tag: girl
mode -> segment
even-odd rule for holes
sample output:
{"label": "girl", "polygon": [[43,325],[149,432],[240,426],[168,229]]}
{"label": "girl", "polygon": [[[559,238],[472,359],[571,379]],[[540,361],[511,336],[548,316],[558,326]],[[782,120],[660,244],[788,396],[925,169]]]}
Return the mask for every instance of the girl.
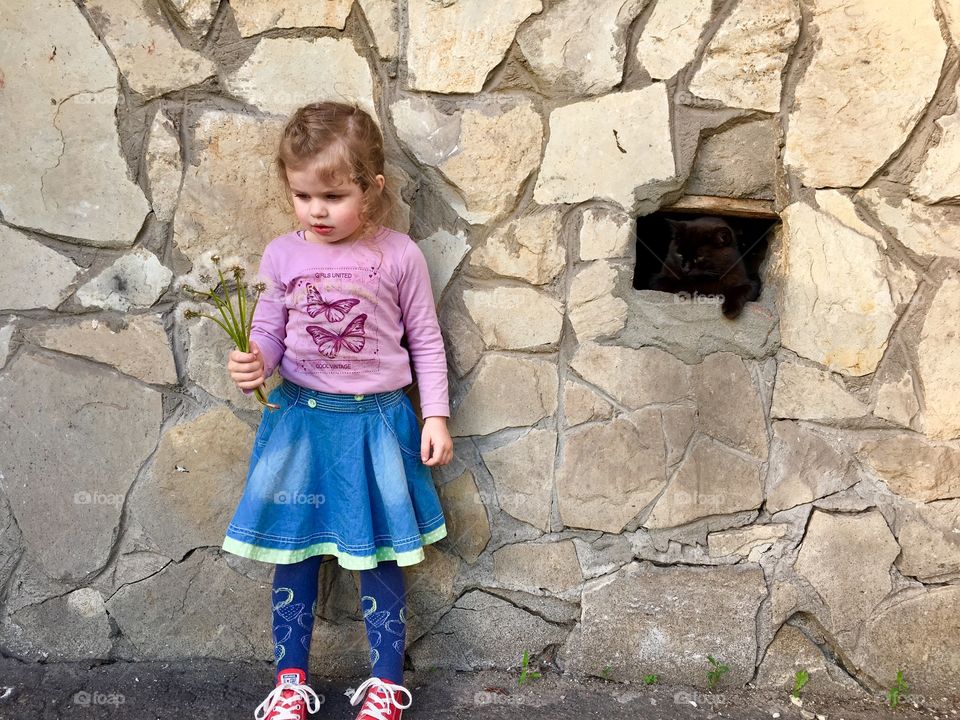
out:
{"label": "girl", "polygon": [[[264,411],[254,442],[244,493],[227,531],[222,548],[238,555],[276,564],[273,588],[273,626],[278,685],[255,711],[256,720],[302,720],[321,703],[307,681],[309,648],[317,603],[319,566],[323,555],[333,555],[341,567],[360,571],[361,607],[370,646],[372,674],[350,698],[354,706],[366,695],[357,720],[398,720],[413,699],[402,683],[405,642],[405,585],[401,568],[424,560],[423,547],[446,536],[445,521],[429,468],[451,462],[454,447],[446,426],[449,411],[445,355],[424,255],[407,235],[380,226],[391,207],[385,187],[383,138],[370,116],[355,106],[323,102],[297,109],[284,129],[276,160],[279,176],[289,194],[300,228],[271,240],[263,254],[259,273],[266,283],[252,322],[250,353],[230,352],[227,369],[239,388],[249,394],[279,367],[282,380],[268,398],[280,408]],[[403,388],[411,383],[411,359],[419,382],[424,420],[421,436],[414,410]]]}

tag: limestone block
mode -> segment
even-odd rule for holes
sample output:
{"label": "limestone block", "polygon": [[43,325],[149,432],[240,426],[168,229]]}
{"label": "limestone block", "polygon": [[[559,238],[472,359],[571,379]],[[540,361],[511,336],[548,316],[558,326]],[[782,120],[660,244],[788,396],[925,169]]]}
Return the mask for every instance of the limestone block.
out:
{"label": "limestone block", "polygon": [[470,269],[485,274],[493,274],[520,279],[535,285],[546,284],[553,280],[565,267],[565,251],[560,241],[561,226],[561,212],[553,210],[524,216],[493,232],[490,237],[470,255]]}
{"label": "limestone block", "polygon": [[878,189],[870,188],[859,193],[883,224],[889,228],[895,237],[908,248],[923,256],[940,256],[960,258],[960,208],[948,205],[929,207],[906,198],[896,199],[883,197]]}
{"label": "limestone block", "polygon": [[513,40],[517,28],[528,17],[542,10],[542,0],[518,0],[514,2],[492,4],[483,0],[460,0],[456,2],[437,2],[430,0],[411,0],[408,5],[407,63],[410,74],[410,84],[413,89],[445,93],[476,93],[481,90],[488,74],[502,59]]}
{"label": "limestone block", "polygon": [[632,217],[625,213],[608,211],[589,207],[583,214],[579,240],[579,255],[581,260],[592,260],[625,257],[630,255],[634,241]]}
{"label": "limestone block", "polygon": [[496,448],[481,451],[484,463],[494,480],[498,504],[504,512],[545,532],[550,531],[550,521],[555,459],[558,437],[556,431],[533,428],[516,440]]}
{"label": "limestone block", "polygon": [[[538,204],[575,203],[593,199],[607,200],[631,211],[635,206],[635,190],[651,182],[672,178],[676,173],[669,122],[669,104],[664,83],[656,83],[640,90],[609,94],[597,99],[573,103],[553,110],[550,116],[550,134],[533,198]],[[583,127],[591,127],[591,133],[584,135]]]}
{"label": "limestone block", "polygon": [[742,198],[773,199],[779,151],[778,124],[775,120],[760,120],[740,124],[718,133],[710,135],[701,141],[685,189],[687,194]]}
{"label": "limestone block", "polygon": [[182,176],[182,163],[178,136],[172,124],[158,111],[155,115],[150,131],[146,153],[146,163],[150,186],[151,203],[156,217],[163,222],[172,220],[175,212]]}
{"label": "limestone block", "polygon": [[556,364],[548,361],[531,360],[491,353],[482,359],[476,371],[476,376],[469,390],[453,413],[450,425],[450,431],[452,436],[485,435],[507,427],[519,427],[531,425],[554,412],[557,406],[558,380]]}
{"label": "limestone block", "polygon": [[[439,188],[444,198],[460,216],[472,224],[489,223],[501,217],[513,208],[523,184],[539,164],[543,134],[542,119],[530,101],[485,100],[480,104],[458,105],[451,114],[444,114],[434,102],[423,98],[404,98],[392,104],[390,110],[400,140],[422,163],[436,168],[442,175],[444,183]],[[504,148],[511,148],[509,153],[502,152]]]}
{"label": "limestone block", "polygon": [[[322,37],[313,39],[281,38],[263,38],[248,59],[224,80],[227,91],[266,112],[286,116],[302,105],[321,100],[329,100],[356,103],[376,119],[377,115],[373,100],[373,78],[367,61],[357,53],[352,40]],[[290,71],[290,67],[310,67],[311,71],[308,76]]]}
{"label": "limestone block", "polygon": [[446,542],[468,563],[475,563],[491,538],[490,526],[484,502],[472,473],[468,469],[457,478],[439,487],[438,490],[445,517],[447,530]]}
{"label": "limestone block", "polygon": [[774,113],[780,110],[781,75],[789,57],[789,53],[799,35],[801,14],[796,0],[744,0],[735,6],[732,12],[717,31],[707,48],[700,66],[690,84],[690,91],[700,97],[719,100],[726,106],[748,108]]}
{"label": "limestone block", "polygon": [[783,361],[778,367],[770,417],[831,422],[862,417],[867,414],[867,407],[847,391],[843,386],[832,374],[813,367]]}
{"label": "limestone block", "polygon": [[559,510],[564,526],[593,529],[617,534],[659,494],[666,482],[663,434],[658,410],[644,409],[603,424],[591,424],[567,433],[556,483]]}
{"label": "limestone block", "polygon": [[563,317],[563,304],[545,294],[531,288],[513,287],[497,287],[489,289],[471,289],[464,292],[464,302],[471,317],[478,327],[488,349],[536,350],[555,347],[560,339]]}
{"label": "limestone block", "polygon": [[173,275],[171,270],[163,265],[154,254],[141,248],[136,248],[131,252],[120,257],[104,270],[79,288],[75,297],[83,307],[97,307],[125,312],[131,308],[150,307],[156,302],[169,285]]}
{"label": "limestone block", "polygon": [[956,201],[960,196],[960,110],[937,120],[936,124],[940,134],[939,143],[928,151],[924,162],[910,186],[912,195],[929,204],[945,201]]}
{"label": "limestone block", "polygon": [[586,14],[582,5],[573,0],[553,4],[537,18],[526,24],[517,35],[517,42],[531,68],[553,91],[573,95],[600,94],[609,92],[622,81],[626,54],[626,37],[629,26],[647,4],[649,0],[595,0]]}
{"label": "limestone block", "polygon": [[956,317],[957,309],[960,305],[960,277],[953,269],[948,273],[933,299],[924,319],[917,350],[918,360],[918,373],[923,387],[926,406],[925,419],[925,434],[936,439],[952,439],[960,436],[960,336],[957,331]]}
{"label": "limestone block", "polygon": [[[6,69],[0,101],[0,156],[0,210],[6,223],[26,228],[41,228],[47,233],[68,237],[82,244],[112,248],[132,246],[149,208],[142,191],[130,178],[121,153],[115,115],[118,98],[116,66],[75,4],[43,0],[37,3],[12,5],[0,18],[0,36],[7,38],[0,48],[0,67]],[[42,28],[42,43],[35,32],[25,32],[23,28]],[[17,68],[30,68],[29,72],[13,70]]]}
{"label": "limestone block", "polygon": [[462,235],[453,235],[443,230],[439,230],[417,244],[426,258],[435,303],[439,303],[441,297],[459,265],[470,249]]}
{"label": "limestone block", "polygon": [[34,326],[24,331],[24,337],[30,342],[49,349],[89,358],[115,367],[122,372],[149,383],[162,384],[177,384],[177,374],[173,355],[160,315],[130,315],[114,323],[101,321],[96,319],[58,321]]}
{"label": "limestone block", "polygon": [[577,588],[583,579],[576,550],[571,540],[534,543],[516,543],[502,547],[493,553],[493,570],[494,580],[499,584],[510,588],[524,590],[535,594],[547,592],[561,594]]}
{"label": "limestone block", "polygon": [[619,275],[618,269],[607,261],[596,261],[581,268],[574,277],[568,293],[569,313],[570,321],[579,342],[615,336],[626,325],[628,304],[622,299],[613,295]]}
{"label": "limestone block", "polygon": [[685,3],[667,2],[658,2],[653,11],[636,46],[636,56],[653,79],[669,80],[694,59],[701,35],[711,15],[711,0],[693,0]]}
{"label": "limestone block", "polygon": [[915,501],[922,502],[960,497],[960,450],[947,443],[934,443],[912,433],[897,434],[865,439],[856,449],[857,457],[896,494]]}
{"label": "limestone block", "polygon": [[936,582],[948,579],[960,573],[960,507],[960,499],[933,502],[927,504],[905,505],[898,513],[896,535],[902,551],[896,563],[902,574],[918,578],[921,582]]}
{"label": "limestone block", "polygon": [[611,419],[614,409],[612,405],[598,394],[583,384],[568,380],[564,382],[563,394],[563,403],[566,426],[571,427],[589,421]]}
{"label": "limestone block", "polygon": [[94,27],[110,50],[121,72],[135,91],[149,98],[198,83],[216,74],[216,65],[199,53],[182,47],[168,25],[157,0],[92,0],[85,4]]}
{"label": "limestone block", "polygon": [[794,103],[788,120],[784,163],[809,187],[861,187],[903,144],[936,91],[946,48],[932,4],[901,0],[880,4],[870,0],[858,0],[840,5],[830,0],[815,0],[810,3],[811,31],[820,41],[796,89]]}
{"label": "limestone block", "polygon": [[231,7],[242,36],[247,37],[275,28],[331,27],[340,30],[344,29],[347,17],[353,4],[353,0],[323,0],[314,3],[268,0],[232,0]]}
{"label": "limestone block", "polygon": [[27,235],[5,225],[0,225],[0,249],[5,260],[0,266],[0,307],[14,310],[36,308],[56,309],[66,298],[71,285],[81,269],[68,258],[32,239]]}
{"label": "limestone block", "polygon": [[603,346],[593,342],[580,343],[570,363],[571,368],[585,380],[605,391],[625,407],[639,408],[652,403],[671,403],[691,395],[690,367],[665,352],[655,348],[632,349],[614,346]]}
{"label": "limestone block", "polygon": [[697,405],[699,430],[734,447],[745,451],[762,459],[766,459],[768,447],[766,425],[762,400],[751,379],[750,373],[739,356],[732,353],[713,353],[693,368],[693,383]]}
{"label": "limestone block", "polygon": [[125,495],[143,462],[155,450],[162,418],[161,394],[136,382],[74,358],[37,356],[20,352],[0,377],[0,406],[6,419],[0,423],[0,444],[4,449],[0,462],[4,488],[27,549],[51,578],[78,579],[103,567],[109,558],[119,526]]}

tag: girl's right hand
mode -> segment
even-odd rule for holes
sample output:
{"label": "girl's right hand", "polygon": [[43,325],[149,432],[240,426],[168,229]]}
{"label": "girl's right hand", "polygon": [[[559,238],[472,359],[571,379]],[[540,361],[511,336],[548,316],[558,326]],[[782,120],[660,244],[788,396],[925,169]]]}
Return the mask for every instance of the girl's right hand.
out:
{"label": "girl's right hand", "polygon": [[263,355],[255,342],[251,341],[250,346],[251,352],[242,352],[235,349],[230,352],[227,367],[231,378],[241,390],[252,390],[265,384]]}

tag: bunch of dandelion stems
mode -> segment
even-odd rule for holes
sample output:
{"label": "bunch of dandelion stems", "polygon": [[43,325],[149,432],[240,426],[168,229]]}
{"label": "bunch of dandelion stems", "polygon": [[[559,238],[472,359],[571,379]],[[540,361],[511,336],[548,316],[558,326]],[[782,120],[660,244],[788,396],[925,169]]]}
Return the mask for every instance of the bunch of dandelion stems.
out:
{"label": "bunch of dandelion stems", "polygon": [[[219,312],[220,318],[202,312],[190,311],[185,312],[185,317],[206,317],[218,324],[231,338],[238,350],[250,353],[249,334],[253,316],[261,294],[265,288],[264,283],[258,283],[252,286],[255,291],[254,300],[248,312],[246,289],[243,280],[244,269],[239,266],[233,266],[232,271],[236,285],[236,311],[222,270],[219,264],[219,257],[213,256],[213,260],[216,267],[220,283],[211,290],[198,290],[190,286],[184,287],[187,291],[199,296],[208,298],[213,302]],[[268,402],[262,385],[255,389],[256,399],[263,405],[274,410],[280,406]],[[222,296],[216,292],[218,286],[222,289]],[[209,276],[201,276],[202,281]]]}

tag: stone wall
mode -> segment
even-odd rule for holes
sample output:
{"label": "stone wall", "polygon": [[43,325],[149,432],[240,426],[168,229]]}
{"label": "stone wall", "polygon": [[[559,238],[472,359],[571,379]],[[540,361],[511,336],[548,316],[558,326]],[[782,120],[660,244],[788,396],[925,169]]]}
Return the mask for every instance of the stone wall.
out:
{"label": "stone wall", "polygon": [[[3,2],[0,17],[0,244],[0,488],[0,648],[26,659],[271,658],[269,567],[219,552],[223,531],[239,496],[258,407],[233,389],[222,366],[229,346],[215,327],[183,319],[179,282],[219,251],[255,266],[265,241],[292,226],[269,162],[285,113],[314,98],[351,98],[376,114],[386,136],[391,185],[402,199],[393,223],[416,238],[429,258],[449,355],[456,461],[436,474],[451,530],[407,576],[410,589],[409,659],[417,669],[515,667],[524,651],[567,672],[705,685],[708,653],[731,667],[723,683],[786,686],[796,665],[811,671],[810,689],[851,694],[888,688],[901,668],[914,693],[960,693],[960,334],[960,118],[956,98],[960,5],[956,0],[524,0],[324,0],[317,2],[134,0]],[[748,200],[778,215],[762,270],[764,293],[731,322],[714,306],[632,286],[635,219],[695,195]],[[327,567],[313,662],[326,675],[365,673],[366,649],[354,575]]]}

